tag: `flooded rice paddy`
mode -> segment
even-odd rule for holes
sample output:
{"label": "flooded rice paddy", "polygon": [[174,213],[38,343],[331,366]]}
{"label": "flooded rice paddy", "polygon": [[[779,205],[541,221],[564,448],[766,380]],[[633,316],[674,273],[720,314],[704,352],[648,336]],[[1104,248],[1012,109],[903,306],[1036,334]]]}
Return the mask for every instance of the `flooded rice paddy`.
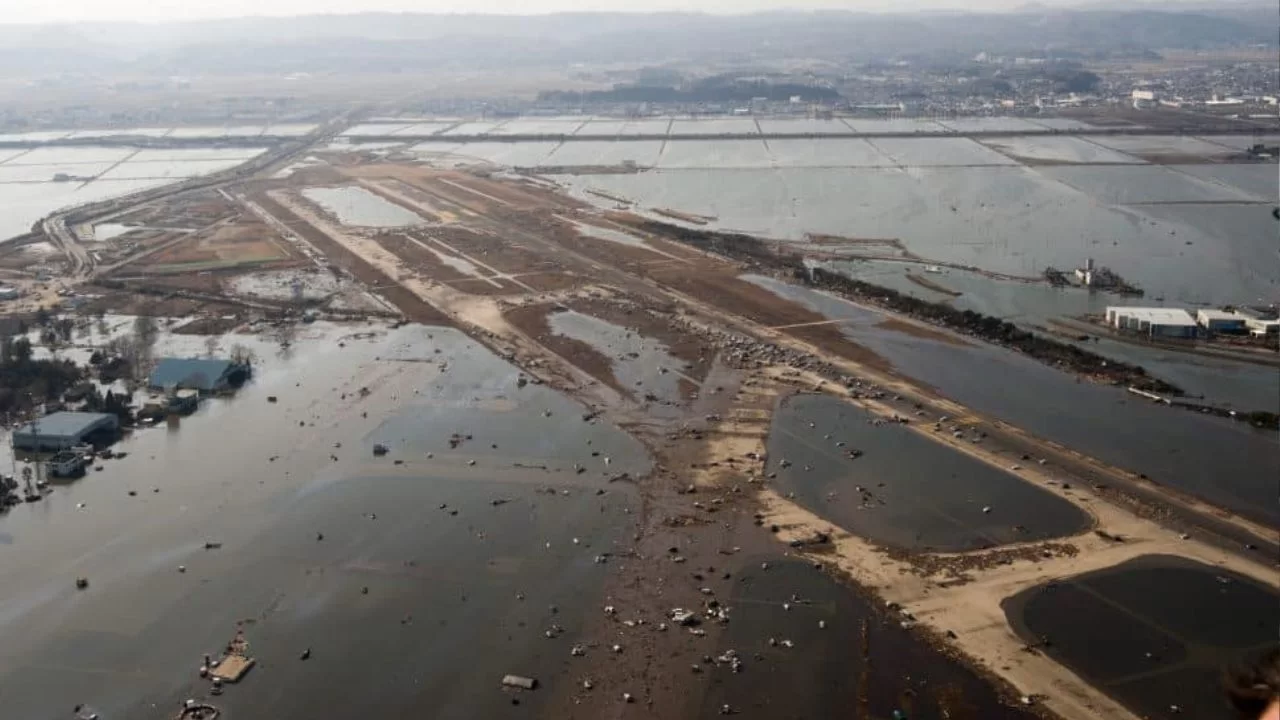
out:
{"label": "flooded rice paddy", "polygon": [[[203,653],[216,653],[242,628],[258,665],[217,700],[227,713],[243,718],[405,716],[426,713],[442,718],[494,717],[512,706],[498,681],[509,672],[553,680],[573,661],[568,653],[608,569],[594,558],[622,551],[636,498],[628,483],[610,483],[602,471],[642,473],[650,463],[642,447],[618,429],[581,419],[584,409],[542,386],[518,387],[516,370],[455,331],[425,327],[329,326],[319,323],[304,330],[288,354],[264,352],[254,380],[231,399],[211,401],[173,427],[140,431],[117,446],[128,454],[34,504],[17,506],[5,516],[0,595],[0,684],[13,717],[59,717],[79,702],[105,717],[166,717],[186,698],[204,696],[209,686],[196,675]],[[554,696],[545,692],[520,696],[527,708]],[[449,448],[453,432],[473,436]],[[375,442],[390,446],[383,457],[371,452]],[[552,626],[561,628],[558,641],[543,637]],[[76,577],[88,578],[88,588],[76,590]]]}
{"label": "flooded rice paddy", "polygon": [[[1193,178],[1161,166],[1117,167],[911,167],[901,168],[818,168],[664,169],[633,174],[553,177],[587,201],[606,203],[588,189],[633,201],[643,210],[670,209],[714,218],[710,227],[798,240],[813,232],[852,238],[888,238],[900,240],[907,250],[923,258],[1038,279],[1045,266],[1074,269],[1091,257],[1144,289],[1148,296],[1185,304],[1219,304],[1277,297],[1280,259],[1274,251],[1274,223],[1268,203],[1230,187]],[[895,157],[902,162],[945,162],[948,155],[921,150],[921,158]],[[909,148],[926,140],[902,139],[894,141]],[[929,142],[970,142],[959,138],[937,138]],[[1176,203],[1125,205],[1117,201]],[[884,140],[874,140],[877,149],[886,149]],[[1226,199],[1241,205],[1214,205]],[[713,158],[705,162],[737,162]]]}
{"label": "flooded rice paddy", "polygon": [[[219,149],[210,148],[138,150],[134,148],[78,146],[74,147],[41,147],[28,150],[0,151],[0,241],[28,232],[36,222],[54,211],[121,196],[187,178],[228,169],[259,155],[264,149],[244,148]],[[66,176],[68,180],[55,180],[55,176]]]}
{"label": "flooded rice paddy", "polygon": [[951,342],[899,332],[879,326],[885,316],[880,313],[819,292],[765,278],[749,278],[754,282],[830,317],[847,321],[840,327],[850,340],[880,355],[901,373],[976,411],[1121,468],[1143,473],[1157,483],[1198,496],[1254,520],[1273,524],[1280,521],[1274,501],[1274,478],[1280,475],[1280,444],[1273,433],[1262,432],[1240,423],[1150,404],[1118,388],[1090,383],[1003,348],[966,340],[956,334]]}
{"label": "flooded rice paddy", "polygon": [[1238,717],[1222,693],[1212,691],[1221,685],[1224,669],[1274,645],[1275,610],[1280,599],[1273,590],[1240,575],[1173,556],[1144,556],[1113,567],[1031,588],[1003,603],[1010,622],[1021,638],[1103,689],[1142,717],[1226,720]]}
{"label": "flooded rice paddy", "polygon": [[779,490],[792,494],[797,502],[822,517],[877,544],[911,550],[960,551],[1067,536],[1083,531],[1090,523],[1088,516],[1070,503],[1007,472],[946,447],[901,424],[890,423],[837,398],[823,395],[800,395],[786,399],[775,413],[768,444],[769,470],[777,473]]}
{"label": "flooded rice paddy", "polygon": [[342,224],[350,226],[383,228],[419,225],[425,222],[420,216],[363,188],[354,186],[344,186],[331,188],[305,188],[300,192],[303,196],[337,218]]}

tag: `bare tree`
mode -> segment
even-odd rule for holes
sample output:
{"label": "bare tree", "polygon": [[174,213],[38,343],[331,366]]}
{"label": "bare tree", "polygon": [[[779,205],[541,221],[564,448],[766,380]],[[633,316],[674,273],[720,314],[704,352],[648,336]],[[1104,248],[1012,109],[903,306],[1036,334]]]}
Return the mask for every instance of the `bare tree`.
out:
{"label": "bare tree", "polygon": [[205,354],[209,357],[215,357],[219,348],[219,339],[215,336],[208,336],[204,342]]}
{"label": "bare tree", "polygon": [[242,344],[238,343],[232,345],[230,354],[232,361],[239,364],[250,365],[254,364],[257,359],[256,355],[253,350]]}
{"label": "bare tree", "polygon": [[295,323],[285,320],[275,325],[271,333],[272,339],[277,342],[283,347],[291,346],[296,338],[297,332],[297,327]]}

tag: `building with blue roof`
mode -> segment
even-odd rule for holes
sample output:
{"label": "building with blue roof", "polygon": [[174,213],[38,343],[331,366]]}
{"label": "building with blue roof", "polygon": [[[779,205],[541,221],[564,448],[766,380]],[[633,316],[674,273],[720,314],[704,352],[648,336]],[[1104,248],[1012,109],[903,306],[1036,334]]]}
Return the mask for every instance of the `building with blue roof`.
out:
{"label": "building with blue roof", "polygon": [[206,358],[165,358],[160,360],[150,375],[148,385],[155,390],[191,389],[204,393],[217,392],[241,385],[250,375],[250,366],[229,360]]}
{"label": "building with blue roof", "polygon": [[119,420],[115,414],[75,412],[56,412],[36,419],[17,428],[12,435],[12,445],[14,449],[38,452],[48,450],[62,450],[86,443],[93,444],[105,444],[118,436]]}

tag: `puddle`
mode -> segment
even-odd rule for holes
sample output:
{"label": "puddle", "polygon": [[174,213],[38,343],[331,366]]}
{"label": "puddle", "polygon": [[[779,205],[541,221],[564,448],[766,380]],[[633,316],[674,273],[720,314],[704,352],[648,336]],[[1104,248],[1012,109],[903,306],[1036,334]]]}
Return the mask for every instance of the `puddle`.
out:
{"label": "puddle", "polygon": [[431,253],[443,264],[465,275],[480,279],[493,281],[482,272],[478,266],[459,256],[445,253],[436,248],[434,243],[418,240],[409,236],[405,236],[409,241],[414,243],[423,249]]}
{"label": "puddle", "polygon": [[[958,551],[1067,536],[1087,528],[1090,519],[1075,506],[1006,472],[948,448],[897,423],[872,424],[875,416],[839,399],[822,395],[797,395],[783,402],[775,415],[768,443],[769,470],[778,472],[778,490],[792,493],[799,504],[828,520],[875,543],[913,550]],[[863,453],[855,459],[848,454],[855,450]]]}
{"label": "puddle", "polygon": [[662,256],[674,259],[680,259],[653,247],[646,243],[643,239],[630,234],[580,222],[573,222],[574,226],[581,235],[610,242],[646,250]]}
{"label": "puddle", "polygon": [[1144,718],[1194,718],[1229,720],[1237,716],[1227,703],[1220,689],[1223,668],[1275,642],[1275,610],[1280,599],[1274,591],[1244,576],[1182,558],[1158,555],[1137,558],[1117,566],[1031,588],[1002,603],[1014,630],[1029,643],[1049,642],[1042,651],[1099,687]]}
{"label": "puddle", "polygon": [[548,325],[554,333],[589,344],[612,361],[614,374],[620,385],[641,398],[649,394],[663,401],[675,403],[682,402],[680,381],[687,365],[671,355],[667,346],[656,340],[593,316],[570,310],[548,314]]}
{"label": "puddle", "polygon": [[94,239],[98,241],[108,241],[126,234],[139,228],[128,225],[113,223],[104,223],[93,226]]}
{"label": "puddle", "polygon": [[379,196],[363,188],[352,186],[331,188],[306,188],[301,191],[302,195],[339,219],[342,224],[350,226],[369,227],[404,227],[423,224],[425,220],[414,213]]}
{"label": "puddle", "polygon": [[[726,604],[731,608],[731,618],[717,646],[706,646],[704,651],[715,656],[731,648],[743,659],[743,672],[734,674],[728,667],[702,664],[713,679],[697,707],[687,708],[686,717],[716,717],[725,703],[742,716],[750,718],[829,718],[858,717],[859,687],[865,676],[869,717],[889,719],[896,710],[912,720],[1003,720],[1035,717],[1033,712],[1004,704],[989,684],[953,660],[948,659],[898,625],[898,620],[882,616],[859,596],[809,564],[794,560],[770,560],[768,572],[761,570],[759,561],[735,573],[733,591]],[[863,621],[866,625],[866,661],[863,654]]]}

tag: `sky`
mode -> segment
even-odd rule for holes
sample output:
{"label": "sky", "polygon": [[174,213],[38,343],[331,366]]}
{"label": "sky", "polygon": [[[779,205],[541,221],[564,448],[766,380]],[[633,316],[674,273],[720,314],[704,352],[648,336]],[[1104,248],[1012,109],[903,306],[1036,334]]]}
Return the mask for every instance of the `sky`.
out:
{"label": "sky", "polygon": [[[583,11],[636,11],[687,10],[720,13],[747,12],[780,8],[803,9],[897,10],[949,8],[979,10],[1003,10],[1026,4],[1027,0],[858,0],[532,0],[363,0],[0,0],[0,23],[27,23],[122,20],[158,21],[228,17],[384,11],[403,12],[512,13]],[[1052,0],[1043,4],[1061,4]]]}

